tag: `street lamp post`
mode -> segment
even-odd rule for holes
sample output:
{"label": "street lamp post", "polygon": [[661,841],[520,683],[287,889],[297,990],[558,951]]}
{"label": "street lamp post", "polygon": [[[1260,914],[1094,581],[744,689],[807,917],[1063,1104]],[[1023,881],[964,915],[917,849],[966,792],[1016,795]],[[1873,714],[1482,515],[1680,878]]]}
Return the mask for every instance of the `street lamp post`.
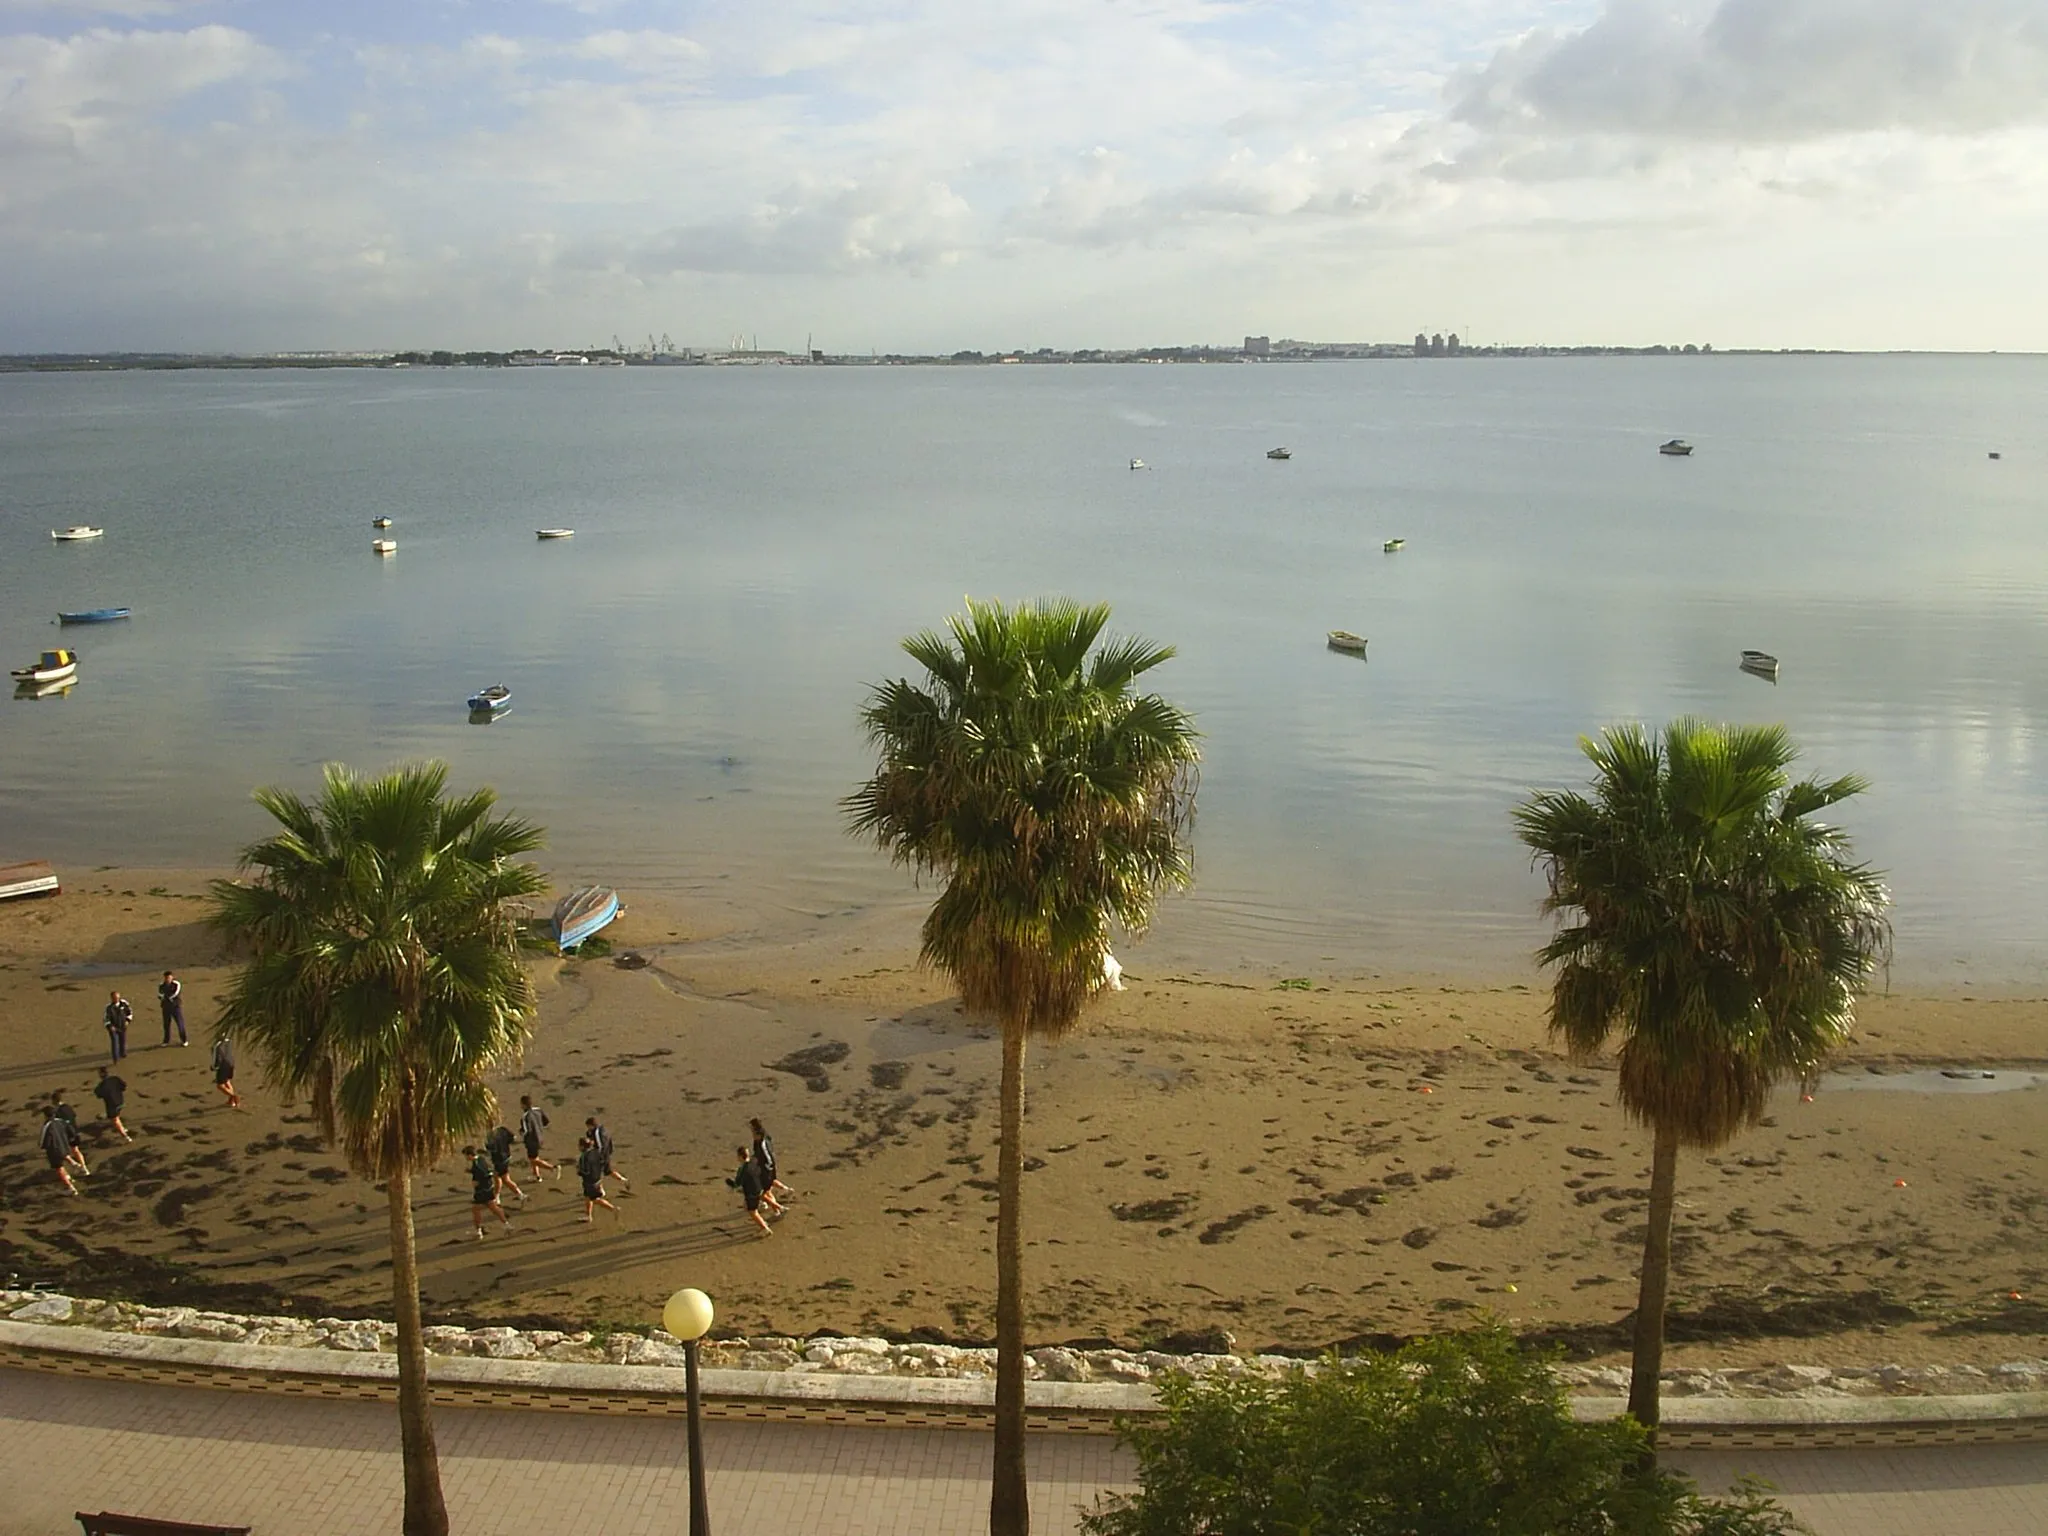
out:
{"label": "street lamp post", "polygon": [[670,1297],[663,1310],[663,1328],[683,1343],[686,1355],[686,1382],[690,1500],[689,1536],[711,1536],[702,1445],[698,1344],[713,1323],[714,1311],[711,1299],[698,1289],[684,1288]]}

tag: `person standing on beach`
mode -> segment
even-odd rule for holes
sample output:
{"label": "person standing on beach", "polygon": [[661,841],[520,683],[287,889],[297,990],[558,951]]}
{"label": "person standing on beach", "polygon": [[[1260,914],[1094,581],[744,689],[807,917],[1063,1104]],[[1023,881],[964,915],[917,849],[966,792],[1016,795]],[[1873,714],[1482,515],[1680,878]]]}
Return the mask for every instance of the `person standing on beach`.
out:
{"label": "person standing on beach", "polygon": [[189,1044],[182,1005],[182,985],[172,971],[166,970],[157,988],[162,1018],[162,1045],[169,1047],[171,1034],[174,1023],[178,1034],[178,1044],[183,1047]]}
{"label": "person standing on beach", "polygon": [[52,1104],[39,1136],[39,1143],[44,1151],[50,1167],[66,1191],[76,1197],[80,1192],[71,1178],[68,1165],[76,1161],[82,1172],[90,1173],[77,1147],[72,1129]]}
{"label": "person standing on beach", "polygon": [[226,1098],[231,1109],[241,1109],[241,1100],[234,1086],[235,1060],[231,1041],[224,1035],[216,1040],[212,1053],[212,1065],[216,1086]]}
{"label": "person standing on beach", "polygon": [[491,1156],[472,1145],[463,1149],[464,1155],[470,1158],[469,1173],[472,1180],[472,1216],[475,1239],[482,1240],[485,1234],[485,1215],[495,1212],[508,1235],[512,1226],[497,1197],[497,1178]]}
{"label": "person standing on beach", "polygon": [[594,1209],[600,1205],[618,1214],[617,1208],[606,1196],[603,1181],[606,1171],[604,1155],[591,1136],[587,1135],[579,1140],[579,1155],[577,1163],[586,1210],[580,1221],[591,1222],[594,1218]]}
{"label": "person standing on beach", "polygon": [[99,1070],[98,1080],[91,1091],[102,1101],[105,1121],[127,1142],[132,1142],[133,1138],[122,1123],[121,1112],[125,1101],[126,1083],[122,1078],[112,1073],[110,1067],[102,1066]]}
{"label": "person standing on beach", "polygon": [[604,1175],[617,1178],[630,1189],[631,1180],[613,1165],[614,1145],[609,1131],[593,1116],[586,1119],[586,1134],[600,1154]]}
{"label": "person standing on beach", "polygon": [[499,1125],[488,1134],[485,1143],[494,1176],[496,1190],[501,1194],[507,1190],[524,1205],[526,1196],[510,1175],[511,1152],[515,1137],[509,1128]]}
{"label": "person standing on beach", "polygon": [[760,1168],[749,1148],[743,1146],[737,1149],[739,1164],[734,1174],[725,1182],[741,1193],[748,1214],[764,1236],[772,1236],[772,1231],[760,1208],[764,1205],[776,1215],[782,1214],[782,1208],[764,1184]]}
{"label": "person standing on beach", "polygon": [[759,1117],[749,1120],[752,1134],[751,1156],[761,1175],[764,1192],[770,1196],[794,1197],[794,1191],[780,1179],[772,1140]]}
{"label": "person standing on beach", "polygon": [[127,1054],[127,1031],[133,1016],[132,1006],[124,999],[117,989],[110,993],[110,1001],[103,1011],[103,1022],[108,1035],[111,1061],[117,1065]]}
{"label": "person standing on beach", "polygon": [[537,1182],[544,1170],[554,1170],[557,1182],[561,1177],[559,1165],[541,1158],[542,1133],[549,1123],[546,1113],[534,1104],[530,1095],[521,1095],[520,1133],[529,1164],[531,1177]]}

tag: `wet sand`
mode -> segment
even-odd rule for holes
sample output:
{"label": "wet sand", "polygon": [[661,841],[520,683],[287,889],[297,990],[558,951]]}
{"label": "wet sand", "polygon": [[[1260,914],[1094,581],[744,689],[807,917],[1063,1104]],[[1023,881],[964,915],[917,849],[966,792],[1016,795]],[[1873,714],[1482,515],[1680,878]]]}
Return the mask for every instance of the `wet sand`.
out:
{"label": "wet sand", "polygon": [[[1026,1225],[1033,1338],[1138,1344],[1222,1327],[1242,1345],[1301,1348],[1453,1325],[1486,1310],[1600,1355],[1620,1347],[1641,1240],[1650,1143],[1614,1108],[1611,1070],[1567,1063],[1547,1044],[1537,975],[1479,983],[1357,973],[1304,976],[1155,974],[1140,947],[1122,955],[1129,990],[1102,998],[1073,1037],[1030,1054]],[[435,1315],[641,1326],[685,1283],[718,1299],[721,1331],[987,1337],[992,1311],[997,1044],[914,959],[900,916],[842,923],[799,945],[759,942],[720,915],[628,895],[611,957],[537,964],[541,1017],[522,1068],[496,1084],[509,1122],[524,1091],[550,1112],[548,1155],[570,1161],[584,1116],[599,1114],[617,1138],[619,1214],[583,1226],[573,1175],[533,1188],[511,1234],[471,1240],[465,1171],[454,1162],[419,1182],[423,1290]],[[245,1060],[239,1114],[213,1092],[204,1042],[227,971],[201,917],[199,874],[114,869],[75,877],[62,897],[0,907],[0,1268],[86,1292],[329,1311],[388,1311],[383,1197],[345,1171]],[[1810,1105],[1787,1092],[1768,1122],[1716,1154],[1681,1160],[1672,1364],[1996,1362],[2048,1353],[2044,1091],[1976,1095],[1825,1091]],[[1872,997],[1844,1066],[1861,1071],[1956,1065],[2048,1068],[2048,1000],[1951,994]],[[751,1114],[766,1120],[798,1197],[770,1240],[756,1237],[724,1182]],[[89,1088],[105,1051],[99,1010],[112,986],[133,1000],[128,1147],[103,1131]],[[58,1189],[34,1143],[40,1102],[59,1086],[78,1107],[95,1173],[77,1200]],[[181,972],[194,1045],[161,1049],[153,986],[166,965]]]}

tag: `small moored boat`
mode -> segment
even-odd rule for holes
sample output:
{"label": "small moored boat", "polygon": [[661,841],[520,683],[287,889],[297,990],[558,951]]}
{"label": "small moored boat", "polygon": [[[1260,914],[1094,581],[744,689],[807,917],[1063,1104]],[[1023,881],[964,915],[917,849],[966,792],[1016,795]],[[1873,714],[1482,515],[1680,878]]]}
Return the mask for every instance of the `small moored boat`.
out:
{"label": "small moored boat", "polygon": [[1271,460],[1286,460],[1291,459],[1291,449],[1283,446],[1270,449],[1266,452],[1266,457]]}
{"label": "small moored boat", "polygon": [[55,529],[51,531],[52,539],[61,542],[76,542],[97,539],[103,536],[103,528],[85,525],[76,525],[63,529]]}
{"label": "small moored boat", "polygon": [[624,910],[615,890],[607,887],[591,886],[576,889],[559,902],[553,914],[559,951],[566,953],[578,947],[618,917]]}
{"label": "small moored boat", "polygon": [[538,539],[544,541],[564,539],[572,537],[575,531],[573,528],[561,528],[544,528],[536,531]]}
{"label": "small moored boat", "polygon": [[53,869],[47,862],[32,861],[0,866],[0,900],[39,895],[53,895],[60,893],[60,882]]}
{"label": "small moored boat", "polygon": [[60,611],[58,615],[59,624],[67,625],[111,622],[130,618],[133,610],[127,606],[89,610],[71,611]]}
{"label": "small moored boat", "polygon": [[373,520],[373,527],[381,529],[392,527],[393,521],[389,516],[379,516]]}
{"label": "small moored boat", "polygon": [[1129,460],[1129,469],[1135,471],[1149,469],[1150,466],[1141,458],[1133,458]]}
{"label": "small moored boat", "polygon": [[502,684],[495,684],[478,691],[467,699],[468,707],[474,712],[498,712],[510,707],[511,698],[510,688]]}
{"label": "small moored boat", "polygon": [[43,651],[37,663],[28,667],[13,669],[10,674],[17,684],[38,685],[62,683],[76,678],[77,660],[75,653],[65,649]]}
{"label": "small moored boat", "polygon": [[1367,640],[1359,635],[1341,629],[1328,632],[1327,641],[1329,648],[1348,654],[1364,656],[1366,652]]}
{"label": "small moored boat", "polygon": [[1779,662],[1777,656],[1758,650],[1743,650],[1741,654],[1740,666],[1742,670],[1760,676],[1775,680],[1779,669]]}
{"label": "small moored boat", "polygon": [[391,539],[374,539],[372,545],[373,552],[379,555],[387,555],[395,553],[398,547],[397,542]]}
{"label": "small moored boat", "polygon": [[1674,438],[1659,445],[1658,452],[1665,456],[1690,456],[1694,450],[1691,444],[1682,439]]}
{"label": "small moored boat", "polygon": [[1390,553],[1397,552],[1405,547],[1405,539],[1397,537],[1386,540],[1383,544],[1383,552]]}

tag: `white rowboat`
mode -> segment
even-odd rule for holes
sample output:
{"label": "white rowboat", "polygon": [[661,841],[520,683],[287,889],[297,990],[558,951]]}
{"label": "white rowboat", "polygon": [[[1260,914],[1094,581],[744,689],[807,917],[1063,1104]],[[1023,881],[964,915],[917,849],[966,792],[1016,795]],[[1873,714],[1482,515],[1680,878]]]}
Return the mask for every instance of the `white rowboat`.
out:
{"label": "white rowboat", "polygon": [[103,536],[103,528],[84,525],[76,525],[68,528],[51,530],[52,539],[61,542],[76,542],[97,539]]}

